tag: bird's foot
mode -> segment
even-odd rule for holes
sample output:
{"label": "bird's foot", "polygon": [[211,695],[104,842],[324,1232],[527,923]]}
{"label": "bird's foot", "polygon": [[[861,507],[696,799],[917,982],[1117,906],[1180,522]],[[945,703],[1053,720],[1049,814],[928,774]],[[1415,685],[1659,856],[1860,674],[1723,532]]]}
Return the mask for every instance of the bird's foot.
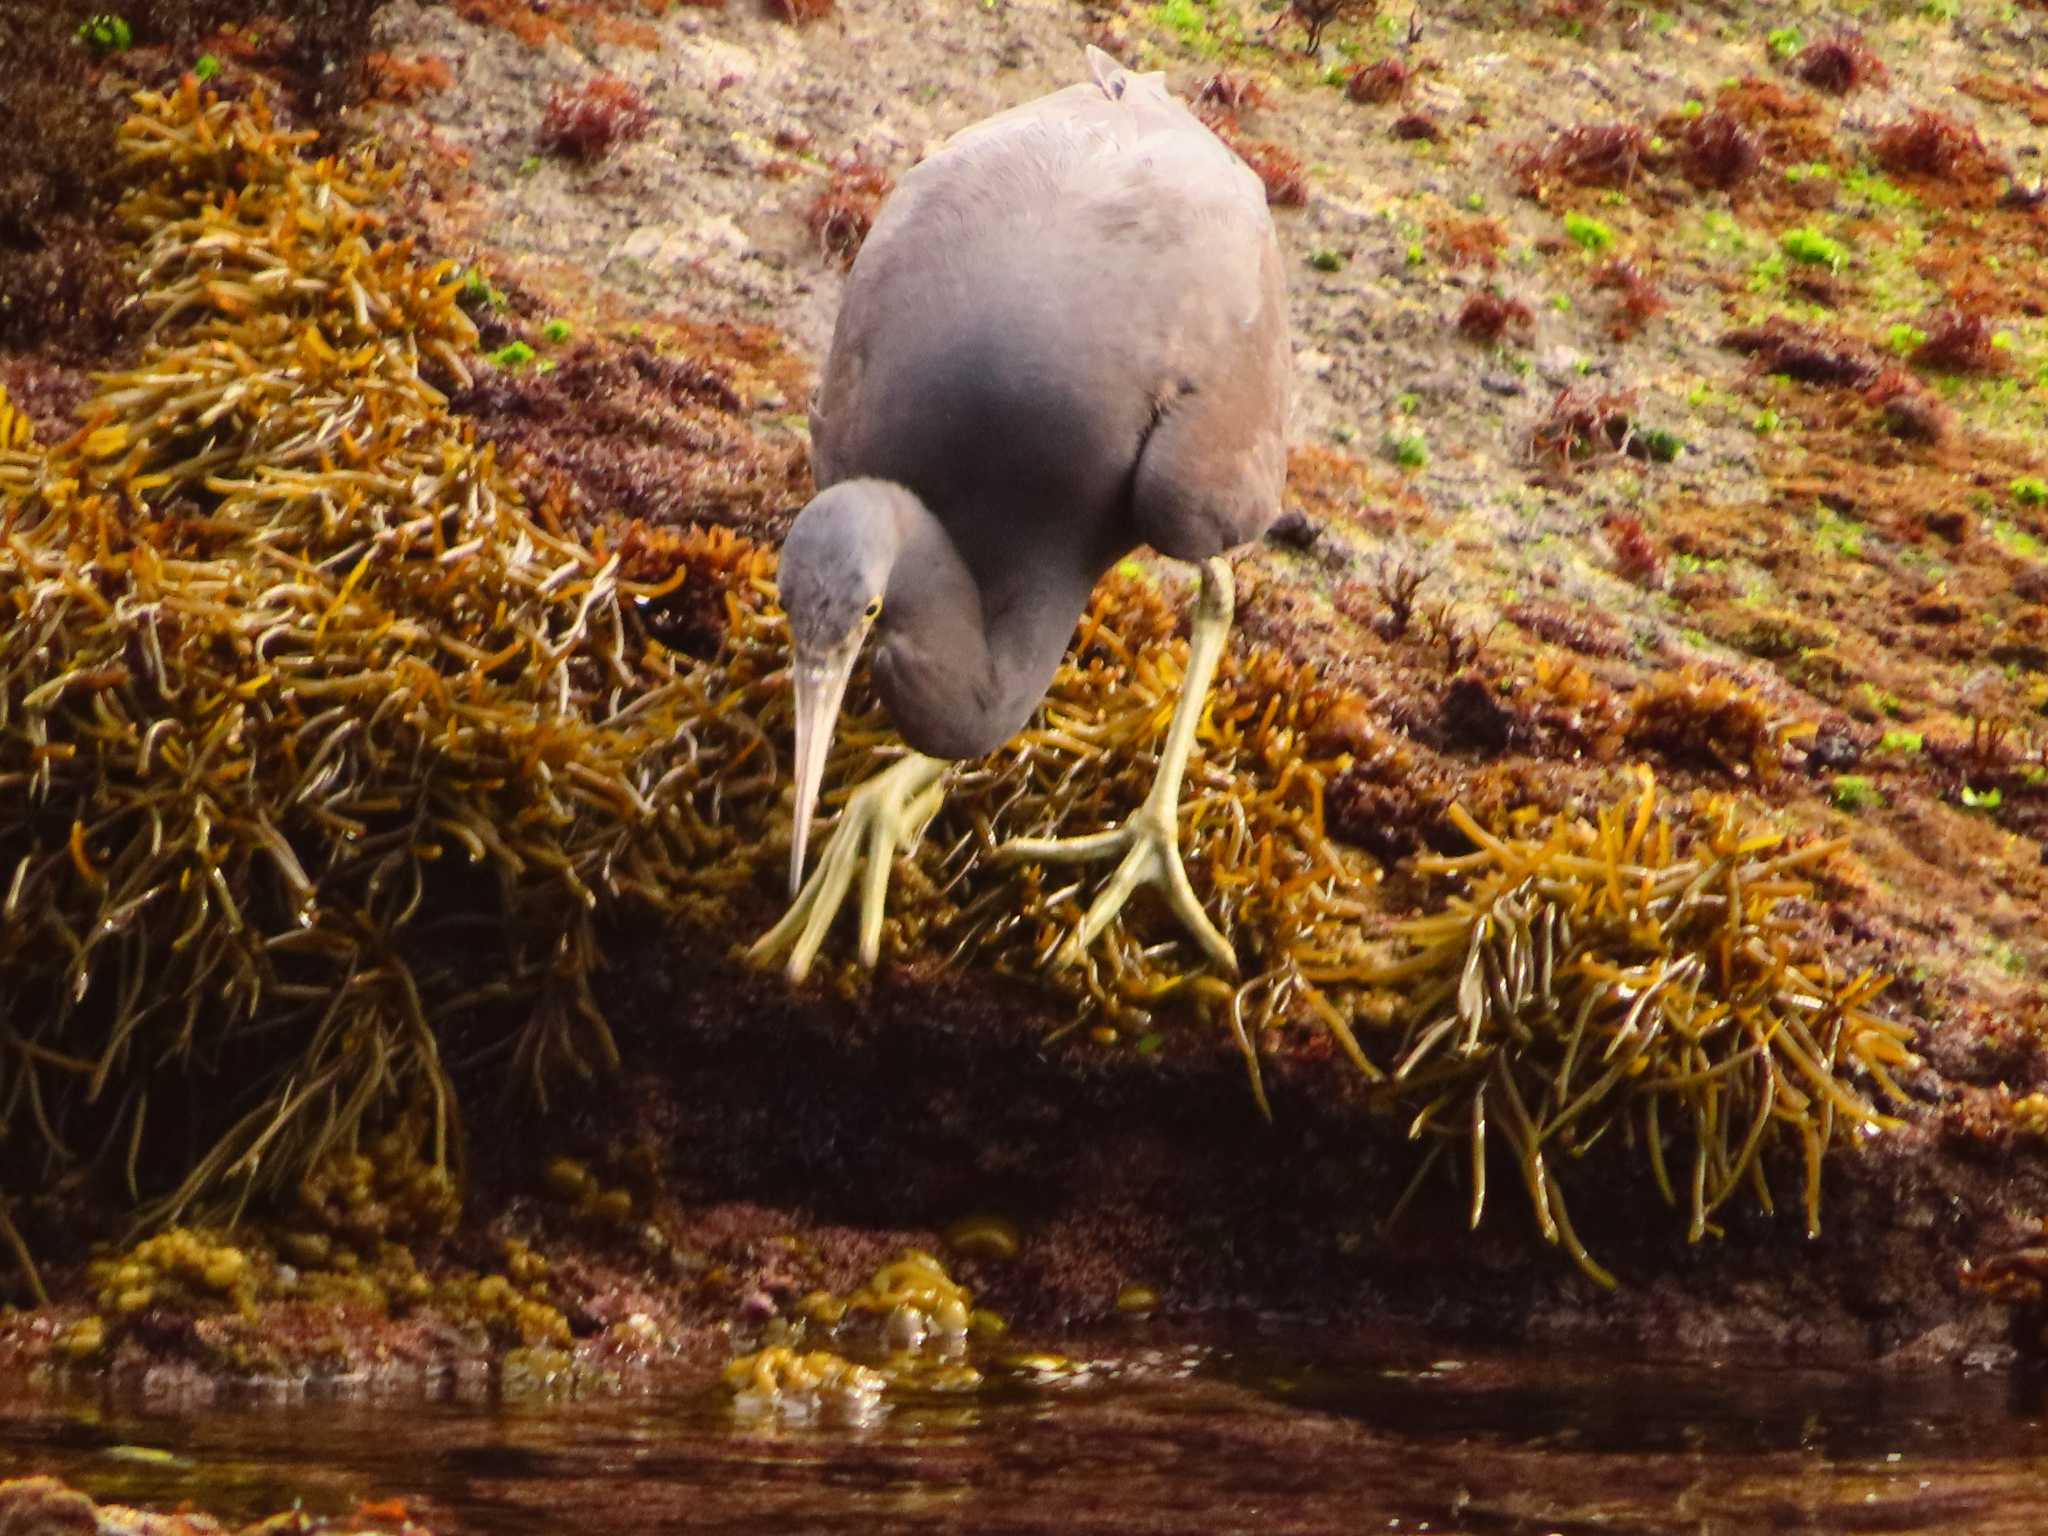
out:
{"label": "bird's foot", "polygon": [[1237,974],[1236,953],[1200,906],[1187,876],[1178,845],[1177,811],[1180,787],[1193,747],[1199,718],[1222,651],[1234,603],[1234,584],[1229,565],[1218,557],[1202,562],[1202,582],[1193,622],[1186,672],[1151,789],[1144,803],[1121,827],[1099,834],[1072,838],[1020,839],[1004,845],[999,853],[1009,860],[1047,863],[1095,861],[1122,854],[1121,863],[1092,903],[1078,928],[1052,955],[1056,963],[1071,963],[1087,949],[1142,884],[1156,885],[1207,956],[1224,974]]}
{"label": "bird's foot", "polygon": [[1123,855],[1117,869],[1096,896],[1077,928],[1052,954],[1053,964],[1073,964],[1142,885],[1155,885],[1207,956],[1224,973],[1235,975],[1239,967],[1233,949],[1203,909],[1192,888],[1179,849],[1174,797],[1160,795],[1156,792],[1122,826],[1097,834],[1068,838],[1018,839],[1002,845],[998,854],[1008,861],[1047,863],[1090,862]]}
{"label": "bird's foot", "polygon": [[860,959],[870,969],[878,960],[888,878],[896,854],[914,847],[943,801],[946,761],[914,753],[870,778],[853,792],[836,823],[817,866],[783,918],[748,951],[748,959],[760,965],[787,952],[787,974],[792,982],[803,982],[848,892],[857,866],[866,858],[859,913]]}

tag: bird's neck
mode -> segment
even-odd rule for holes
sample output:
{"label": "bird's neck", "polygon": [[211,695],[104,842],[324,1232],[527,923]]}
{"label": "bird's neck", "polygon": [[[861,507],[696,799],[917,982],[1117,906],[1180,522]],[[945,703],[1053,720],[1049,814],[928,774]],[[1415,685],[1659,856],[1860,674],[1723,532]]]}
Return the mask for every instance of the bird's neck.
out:
{"label": "bird's neck", "polygon": [[1097,573],[1040,559],[989,573],[973,570],[938,519],[920,504],[900,516],[901,536],[885,597],[886,635],[876,659],[875,674],[884,701],[904,738],[915,748],[941,757],[972,758],[996,750],[1023,728],[1051,681]]}

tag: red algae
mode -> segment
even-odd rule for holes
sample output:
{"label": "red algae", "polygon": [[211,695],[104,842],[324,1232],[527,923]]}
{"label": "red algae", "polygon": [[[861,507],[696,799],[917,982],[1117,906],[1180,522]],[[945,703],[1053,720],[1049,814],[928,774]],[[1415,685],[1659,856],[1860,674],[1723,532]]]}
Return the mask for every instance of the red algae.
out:
{"label": "red algae", "polygon": [[827,187],[817,195],[805,213],[806,222],[824,254],[849,270],[894,182],[885,169],[857,155],[845,159],[833,169]]}
{"label": "red algae", "polygon": [[1390,56],[1370,64],[1358,66],[1346,76],[1346,94],[1350,100],[1364,104],[1385,104],[1401,99],[1407,92],[1411,77],[1409,69],[1400,59]]}
{"label": "red algae", "polygon": [[1509,335],[1526,341],[1534,331],[1533,315],[1526,303],[1488,291],[1479,291],[1466,298],[1454,322],[1457,332],[1470,340],[1486,343],[1496,342]]}
{"label": "red algae", "polygon": [[1761,142],[1733,112],[1717,109],[1692,120],[1684,129],[1681,158],[1684,174],[1695,186],[1724,190],[1736,188],[1756,174],[1763,161]]}
{"label": "red algae", "polygon": [[1597,125],[1580,125],[1563,131],[1545,145],[1526,147],[1516,157],[1514,168],[1524,194],[1539,199],[1555,185],[1574,185],[1626,189],[1644,172],[1648,140],[1643,128],[1633,123],[1613,123]]}
{"label": "red algae", "polygon": [[1805,84],[1834,95],[1846,95],[1866,85],[1883,85],[1889,80],[1889,74],[1882,62],[1858,33],[1843,32],[1809,45],[1795,56],[1790,66],[1791,73]]}
{"label": "red algae", "polygon": [[641,92],[620,77],[605,75],[573,87],[560,88],[549,101],[540,129],[542,146],[563,157],[588,162],[599,160],[645,134],[654,116]]}

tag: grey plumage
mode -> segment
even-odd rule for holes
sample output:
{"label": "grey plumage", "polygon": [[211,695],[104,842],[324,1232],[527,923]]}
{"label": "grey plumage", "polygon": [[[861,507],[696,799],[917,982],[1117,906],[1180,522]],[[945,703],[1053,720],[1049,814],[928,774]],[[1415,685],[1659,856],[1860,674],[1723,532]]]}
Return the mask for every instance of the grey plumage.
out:
{"label": "grey plumage", "polygon": [[[967,128],[905,176],[874,225],[849,279],[811,423],[818,486],[866,477],[911,490],[931,517],[908,520],[877,628],[876,682],[898,728],[913,747],[944,757],[978,757],[1015,735],[1043,695],[1096,580],[1139,544],[1195,560],[1257,537],[1280,512],[1289,360],[1281,263],[1260,181],[1153,76],[1132,75],[1091,49],[1096,77]],[[969,585],[979,598],[979,621],[958,606]]]}

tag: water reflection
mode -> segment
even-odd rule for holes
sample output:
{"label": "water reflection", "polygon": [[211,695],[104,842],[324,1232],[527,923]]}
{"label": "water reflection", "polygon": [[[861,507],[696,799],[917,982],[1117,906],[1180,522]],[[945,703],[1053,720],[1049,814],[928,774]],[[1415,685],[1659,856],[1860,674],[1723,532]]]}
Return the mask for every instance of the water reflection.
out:
{"label": "water reflection", "polygon": [[0,1394],[0,1467],[58,1473],[101,1498],[163,1506],[186,1500],[230,1518],[251,1519],[294,1505],[329,1514],[395,1495],[443,1533],[722,1532],[1251,1532],[1686,1533],[1691,1536],[1783,1531],[2029,1533],[2039,1530],[2040,1479],[2048,1466],[2039,1384],[1995,1378],[1653,1366],[1562,1354],[1413,1355],[1333,1350],[1322,1336],[1244,1329],[1170,1350],[1120,1334],[1057,1344],[1081,1369],[1012,1371],[973,1397],[913,1398],[862,1424],[736,1417],[723,1393],[694,1378],[654,1394],[516,1397],[480,1389],[441,1401],[244,1399],[187,1411],[113,1399]]}

